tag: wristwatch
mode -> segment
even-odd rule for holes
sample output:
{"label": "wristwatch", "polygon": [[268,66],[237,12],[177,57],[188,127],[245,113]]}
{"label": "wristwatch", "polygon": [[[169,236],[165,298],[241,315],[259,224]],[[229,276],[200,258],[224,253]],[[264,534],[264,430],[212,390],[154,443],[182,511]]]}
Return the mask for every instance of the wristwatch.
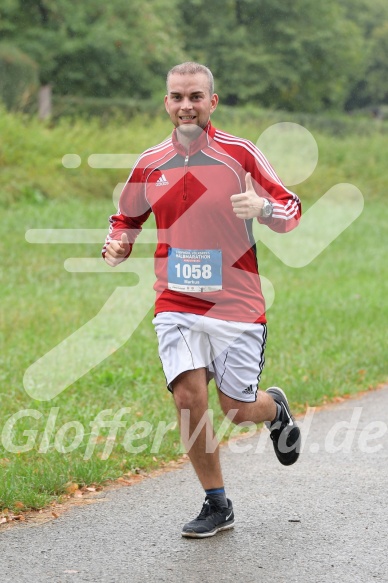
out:
{"label": "wristwatch", "polygon": [[273,212],[273,206],[271,202],[266,199],[264,199],[263,208],[262,206],[261,212],[261,216],[264,218],[269,218],[272,216]]}

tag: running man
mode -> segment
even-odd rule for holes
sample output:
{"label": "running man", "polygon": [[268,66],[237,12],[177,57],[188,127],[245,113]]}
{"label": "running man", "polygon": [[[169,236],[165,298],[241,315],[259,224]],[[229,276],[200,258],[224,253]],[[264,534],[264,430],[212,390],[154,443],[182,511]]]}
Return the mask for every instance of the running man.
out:
{"label": "running man", "polygon": [[[209,447],[206,437],[209,430],[214,434],[208,412],[208,382],[214,378],[222,411],[236,424],[244,422],[266,422],[278,461],[287,466],[297,462],[300,446],[300,431],[292,415],[284,392],[276,387],[259,391],[267,333],[264,298],[261,289],[252,226],[254,219],[278,232],[287,232],[298,226],[302,207],[297,196],[285,188],[264,156],[252,142],[215,129],[209,118],[219,104],[211,71],[200,63],[187,62],[174,67],[168,73],[165,106],[174,127],[171,138],[145,151],[138,159],[121,194],[117,214],[110,216],[110,230],[103,249],[103,256],[108,265],[115,266],[129,257],[134,242],[147,218],[153,211],[158,231],[158,241],[155,253],[156,297],[154,322],[159,344],[159,350],[167,385],[173,396],[178,413],[183,444],[190,444],[188,455],[205,493],[205,501],[198,516],[183,527],[182,536],[204,538],[234,526],[233,502],[226,497],[218,447]],[[189,439],[200,426],[200,431],[192,444]]]}

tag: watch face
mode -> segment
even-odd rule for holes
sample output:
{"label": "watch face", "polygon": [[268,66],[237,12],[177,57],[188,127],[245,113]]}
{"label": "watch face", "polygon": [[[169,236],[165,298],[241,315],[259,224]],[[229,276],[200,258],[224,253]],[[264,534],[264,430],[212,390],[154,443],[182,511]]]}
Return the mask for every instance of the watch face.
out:
{"label": "watch face", "polygon": [[267,200],[265,200],[264,205],[262,210],[263,216],[267,218],[271,216],[272,214],[273,208],[271,203]]}

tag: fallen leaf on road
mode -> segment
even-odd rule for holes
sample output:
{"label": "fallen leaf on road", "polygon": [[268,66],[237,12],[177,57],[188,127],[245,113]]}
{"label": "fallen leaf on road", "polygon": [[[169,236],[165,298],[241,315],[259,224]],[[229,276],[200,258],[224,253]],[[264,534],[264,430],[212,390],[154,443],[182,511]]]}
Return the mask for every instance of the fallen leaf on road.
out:
{"label": "fallen leaf on road", "polygon": [[78,491],[79,487],[77,483],[69,482],[64,485],[65,492],[68,494],[73,494],[77,489]]}
{"label": "fallen leaf on road", "polygon": [[132,481],[124,479],[125,478],[120,477],[116,480],[119,482],[124,484],[131,485],[132,483]]}

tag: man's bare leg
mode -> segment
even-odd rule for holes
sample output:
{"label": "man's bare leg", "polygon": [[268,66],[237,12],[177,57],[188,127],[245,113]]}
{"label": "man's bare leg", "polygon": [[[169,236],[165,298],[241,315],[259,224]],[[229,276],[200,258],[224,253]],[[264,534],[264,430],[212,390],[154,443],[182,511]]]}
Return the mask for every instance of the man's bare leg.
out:
{"label": "man's bare leg", "polygon": [[[258,391],[257,396],[257,400],[253,402],[241,402],[231,398],[219,391],[219,398],[222,409],[226,416],[230,411],[234,411],[232,421],[237,424],[248,421],[255,423],[259,423],[265,421],[272,421],[275,419],[277,412],[277,407],[272,397],[264,391]],[[234,412],[237,408],[237,413]]]}
{"label": "man's bare leg", "polygon": [[224,413],[236,423],[248,422],[259,423],[265,421],[270,422],[269,429],[275,453],[281,464],[287,466],[294,464],[298,460],[300,451],[301,439],[300,430],[290,410],[287,398],[283,391],[277,387],[270,387],[266,392],[258,391],[256,402],[240,402],[230,398],[219,391],[219,399]]}
{"label": "man's bare leg", "polygon": [[179,421],[181,428],[182,441],[184,442],[187,435],[189,440],[205,416],[206,422],[201,428],[197,437],[190,447],[184,443],[191,462],[202,485],[205,490],[223,487],[223,480],[219,457],[219,449],[218,444],[214,447],[207,447],[206,432],[214,442],[214,431],[208,413],[208,389],[206,375],[206,369],[203,368],[184,372],[173,381],[172,386],[174,399],[178,412]]}

